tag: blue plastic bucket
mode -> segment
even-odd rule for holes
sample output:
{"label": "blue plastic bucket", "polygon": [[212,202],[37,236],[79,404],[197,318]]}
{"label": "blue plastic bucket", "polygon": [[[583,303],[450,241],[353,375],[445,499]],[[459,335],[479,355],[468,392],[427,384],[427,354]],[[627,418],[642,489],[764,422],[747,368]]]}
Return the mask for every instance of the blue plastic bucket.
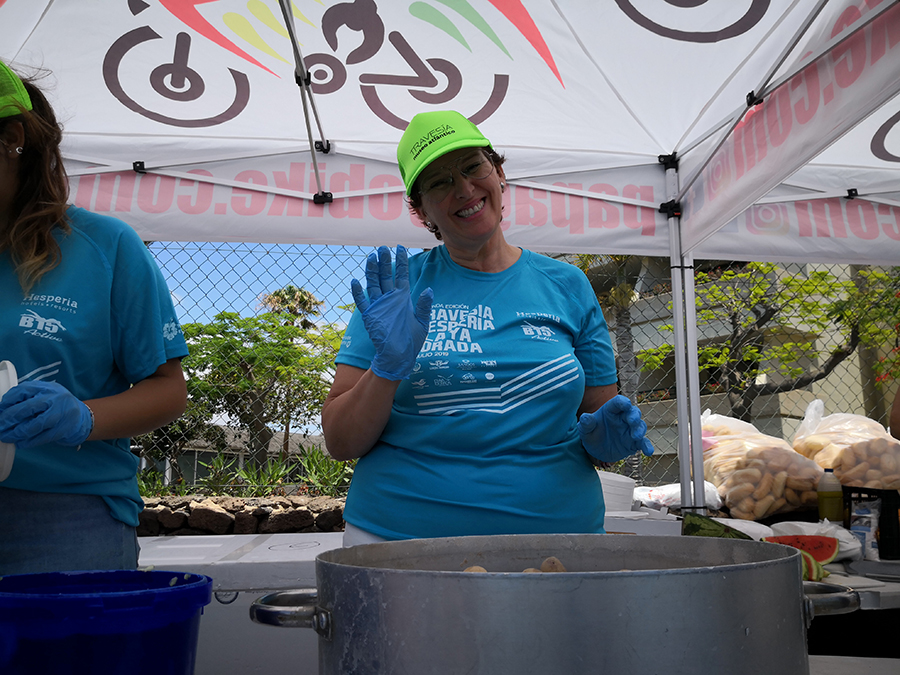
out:
{"label": "blue plastic bucket", "polygon": [[57,675],[92,673],[116,675],[191,675],[194,671],[200,619],[203,609],[211,600],[212,580],[206,576],[180,572],[125,570],[25,574],[0,577],[0,673],[11,675],[42,673]]}

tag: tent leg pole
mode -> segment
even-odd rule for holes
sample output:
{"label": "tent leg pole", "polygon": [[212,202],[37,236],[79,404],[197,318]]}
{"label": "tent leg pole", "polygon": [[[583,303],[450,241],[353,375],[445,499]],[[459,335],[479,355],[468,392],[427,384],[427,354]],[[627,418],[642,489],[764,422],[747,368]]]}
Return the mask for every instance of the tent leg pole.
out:
{"label": "tent leg pole", "polygon": [[[676,378],[676,427],[678,438],[678,457],[682,507],[690,508],[694,506],[694,498],[691,486],[691,441],[689,433],[689,425],[685,423],[689,418],[688,394],[685,384],[687,380],[686,374],[683,285],[683,271],[681,265],[680,219],[676,216],[669,216],[668,221],[670,240],[670,265],[673,309],[674,347]],[[676,168],[667,166],[666,173],[667,195],[674,196],[677,192],[678,177]]]}
{"label": "tent leg pole", "polygon": [[[691,508],[695,506],[695,502],[691,477],[693,464],[689,401],[690,397],[687,374],[686,351],[686,337],[684,313],[683,272],[681,265],[673,263],[671,267],[672,281],[675,367],[676,371],[676,404],[678,443],[679,471],[682,496],[682,507]],[[670,222],[670,228],[677,229],[677,222]]]}
{"label": "tent leg pole", "polygon": [[686,337],[686,346],[685,353],[687,362],[686,366],[689,394],[689,410],[694,498],[694,506],[702,509],[706,509],[704,464],[702,439],[699,373],[699,363],[693,258],[691,254],[682,255],[684,278],[684,314]]}

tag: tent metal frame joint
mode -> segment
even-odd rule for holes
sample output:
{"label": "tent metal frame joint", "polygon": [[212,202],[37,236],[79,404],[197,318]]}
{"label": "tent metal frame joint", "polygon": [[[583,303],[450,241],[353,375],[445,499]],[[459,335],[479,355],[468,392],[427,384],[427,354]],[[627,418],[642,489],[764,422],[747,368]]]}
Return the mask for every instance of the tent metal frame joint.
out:
{"label": "tent metal frame joint", "polygon": [[677,152],[673,152],[667,155],[663,154],[658,156],[658,162],[663,165],[665,170],[673,169],[677,171],[679,166],[678,161],[679,163]]}
{"label": "tent metal frame joint", "polygon": [[675,200],[671,200],[660,204],[658,211],[667,215],[668,218],[680,218],[682,212],[681,203]]}

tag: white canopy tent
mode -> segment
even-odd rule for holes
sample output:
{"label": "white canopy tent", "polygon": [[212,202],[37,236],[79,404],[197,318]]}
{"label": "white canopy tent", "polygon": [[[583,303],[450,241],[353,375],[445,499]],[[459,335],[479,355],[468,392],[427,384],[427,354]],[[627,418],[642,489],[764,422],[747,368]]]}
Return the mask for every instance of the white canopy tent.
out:
{"label": "white canopy tent", "polygon": [[[506,235],[511,243],[539,251],[670,256],[673,269],[679,397],[679,448],[684,505],[704,506],[692,275],[693,258],[898,265],[900,255],[900,5],[890,0],[386,0],[293,0],[293,41],[278,0],[95,0],[0,0],[0,57],[27,75],[35,65],[52,71],[49,94],[66,128],[65,156],[75,204],[125,219],[147,240],[433,246],[433,236],[407,214],[394,152],[405,122],[418,111],[452,107],[471,117],[507,158]],[[304,88],[295,83],[295,59],[300,52],[310,75]]]}

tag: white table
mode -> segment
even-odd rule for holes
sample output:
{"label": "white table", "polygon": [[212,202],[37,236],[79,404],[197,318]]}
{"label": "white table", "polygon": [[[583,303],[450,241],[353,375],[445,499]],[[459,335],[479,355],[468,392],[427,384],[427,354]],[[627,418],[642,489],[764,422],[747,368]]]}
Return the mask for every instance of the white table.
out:
{"label": "white table", "polygon": [[869,658],[810,655],[809,660],[809,669],[810,675],[896,675],[900,670],[900,660],[892,659],[875,659]]}
{"label": "white table", "polygon": [[316,587],[315,558],[318,554],[341,546],[343,533],[318,533],[312,534],[214,535],[196,536],[142,537],[139,564],[169,570],[203,574],[213,578],[213,600],[205,608],[200,624],[195,675],[271,675],[276,672],[293,675],[318,675],[318,636],[312,629],[275,627],[252,622],[249,616],[249,606],[257,598],[271,591]]}

